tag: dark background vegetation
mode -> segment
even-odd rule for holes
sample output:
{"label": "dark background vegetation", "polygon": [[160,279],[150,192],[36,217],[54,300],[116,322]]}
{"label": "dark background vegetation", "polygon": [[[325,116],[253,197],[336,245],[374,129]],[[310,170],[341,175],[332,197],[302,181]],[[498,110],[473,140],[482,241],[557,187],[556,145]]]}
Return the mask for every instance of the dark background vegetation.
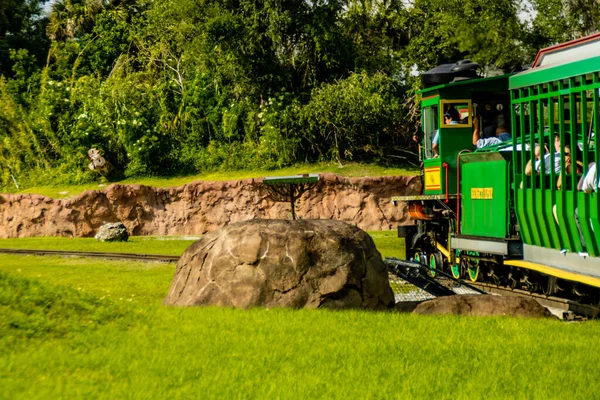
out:
{"label": "dark background vegetation", "polygon": [[[111,179],[149,175],[177,175],[217,169],[276,168],[307,161],[363,161],[401,164],[410,158],[410,137],[418,120],[416,91],[419,82],[410,72],[426,70],[440,64],[469,58],[483,65],[514,71],[531,61],[539,48],[583,36],[597,29],[600,18],[599,6],[595,0],[418,0],[410,1],[388,0],[216,0],[59,0],[43,13],[44,0],[1,0],[0,11],[0,187],[57,182],[81,183],[99,178],[87,169],[87,150],[97,146],[113,166]],[[528,21],[518,17],[527,12],[532,16]]]}

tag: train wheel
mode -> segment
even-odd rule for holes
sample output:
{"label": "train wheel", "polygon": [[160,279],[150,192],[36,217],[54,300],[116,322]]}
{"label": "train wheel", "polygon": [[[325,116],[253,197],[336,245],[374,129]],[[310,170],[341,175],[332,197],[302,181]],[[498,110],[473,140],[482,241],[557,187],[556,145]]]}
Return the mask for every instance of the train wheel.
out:
{"label": "train wheel", "polygon": [[452,276],[456,279],[461,279],[464,274],[465,267],[464,262],[465,261],[461,259],[450,268],[451,270]]}
{"label": "train wheel", "polygon": [[460,279],[461,275],[461,267],[460,250],[456,250],[455,253],[454,263],[450,266],[450,271],[454,279]]}
{"label": "train wheel", "polygon": [[[475,282],[478,280],[480,273],[479,259],[468,259],[467,262],[467,270],[469,278],[471,281]],[[469,255],[475,256],[479,256],[479,252],[472,252],[470,251],[466,253]]]}
{"label": "train wheel", "polygon": [[443,260],[441,255],[439,252],[435,252],[430,255],[429,258],[430,276],[435,277],[436,275],[436,270],[443,270]]}
{"label": "train wheel", "polygon": [[417,263],[421,264],[421,253],[420,253],[417,251],[414,256],[413,261]]}
{"label": "train wheel", "polygon": [[468,270],[468,274],[471,281],[475,282],[478,280],[479,276],[480,269],[478,264],[476,265],[469,265]]}

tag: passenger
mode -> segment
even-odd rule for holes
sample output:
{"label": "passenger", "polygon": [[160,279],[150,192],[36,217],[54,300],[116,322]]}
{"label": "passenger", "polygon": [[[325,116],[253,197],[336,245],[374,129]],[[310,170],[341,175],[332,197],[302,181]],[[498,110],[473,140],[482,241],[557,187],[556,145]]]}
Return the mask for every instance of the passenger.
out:
{"label": "passenger", "polygon": [[[538,175],[541,170],[541,150],[540,146],[536,144],[535,151],[535,164],[533,160],[529,160],[525,169],[525,175],[531,175],[535,171]],[[560,135],[556,133],[554,143],[554,170],[555,174],[560,174],[560,157],[561,153],[560,148]],[[551,173],[551,155],[547,147],[545,145],[545,154],[543,160],[545,174],[548,175]],[[565,155],[566,159],[570,152],[570,137],[569,133],[565,133],[565,140],[566,144],[565,149]],[[570,167],[567,167],[567,172],[570,172]],[[568,160],[570,160],[569,156]]]}
{"label": "passenger", "polygon": [[[580,181],[578,185],[578,190],[582,191],[588,194],[598,190],[599,182],[597,174],[596,163],[593,162],[589,164],[589,170],[585,175]],[[578,231],[580,239],[582,246],[582,252],[579,253],[579,255],[586,257],[588,256],[585,239],[581,228],[578,210],[576,207],[575,212],[575,221]]]}
{"label": "passenger", "polygon": [[480,136],[480,131],[477,117],[474,117],[473,145],[478,149],[499,144],[512,139],[511,133],[509,133],[504,125],[500,125],[496,130],[496,137],[482,138]]}
{"label": "passenger", "polygon": [[[451,109],[444,114],[444,123],[447,125],[453,125],[460,124],[459,119],[459,114],[455,109]],[[432,149],[435,158],[439,155],[439,129],[435,131],[432,141]]]}
{"label": "passenger", "polygon": [[578,187],[579,190],[583,191],[588,194],[592,193],[593,191],[597,191],[599,186],[599,181],[597,175],[596,163],[592,162],[589,166],[589,169]]}
{"label": "passenger", "polygon": [[[566,174],[571,174],[573,166],[572,155],[569,142],[567,142],[565,146],[565,152],[564,150],[565,158],[565,170]],[[575,159],[576,173],[579,175],[583,173],[583,164],[581,160],[582,156],[581,152],[577,146],[575,152]],[[557,189],[560,189],[562,185],[562,173],[557,180]],[[560,149],[560,139],[555,139],[555,148],[557,143]],[[564,139],[567,141],[568,137]]]}

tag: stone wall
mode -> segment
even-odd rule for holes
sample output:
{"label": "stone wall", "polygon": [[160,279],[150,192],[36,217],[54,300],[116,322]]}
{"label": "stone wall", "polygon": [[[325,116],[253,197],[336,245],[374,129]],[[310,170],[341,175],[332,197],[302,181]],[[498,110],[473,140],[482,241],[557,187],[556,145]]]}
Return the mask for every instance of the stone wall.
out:
{"label": "stone wall", "polygon": [[[24,195],[0,194],[0,238],[45,236],[91,237],[102,224],[109,222],[123,222],[132,235],[196,235],[215,230],[230,223],[257,218],[290,218],[290,204],[271,201],[259,178],[235,181],[215,182],[198,181],[178,187],[158,188],[140,185],[126,185],[114,184],[101,191],[87,191],[70,199],[54,199],[38,195]],[[347,221],[365,230],[388,230],[406,222],[408,218],[405,204],[394,206],[391,202],[391,196],[417,194],[420,188],[420,179],[414,176],[359,178],[345,178],[332,174],[322,174],[316,187],[305,193],[296,203],[296,213],[302,219],[335,219]]]}

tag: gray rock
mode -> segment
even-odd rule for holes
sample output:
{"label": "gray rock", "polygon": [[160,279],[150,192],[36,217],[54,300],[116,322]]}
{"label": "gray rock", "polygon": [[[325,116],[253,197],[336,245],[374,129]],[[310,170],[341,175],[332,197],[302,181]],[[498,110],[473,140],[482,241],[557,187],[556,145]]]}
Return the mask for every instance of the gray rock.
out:
{"label": "gray rock", "polygon": [[498,315],[538,318],[553,318],[551,312],[531,298],[515,296],[473,295],[456,295],[441,297],[423,302],[417,305],[413,312],[414,314],[445,315],[451,314],[458,315],[485,316]]}
{"label": "gray rock", "polygon": [[165,305],[189,306],[210,305],[242,308],[259,307],[389,309],[395,302],[389,283],[387,270],[370,236],[363,231],[345,222],[333,220],[252,220],[230,225],[206,235],[185,251],[178,262],[176,272],[168,294],[164,301]]}
{"label": "gray rock", "polygon": [[120,222],[118,223],[108,223],[101,226],[95,236],[96,239],[100,241],[127,241],[129,237],[129,234],[124,224]]}

